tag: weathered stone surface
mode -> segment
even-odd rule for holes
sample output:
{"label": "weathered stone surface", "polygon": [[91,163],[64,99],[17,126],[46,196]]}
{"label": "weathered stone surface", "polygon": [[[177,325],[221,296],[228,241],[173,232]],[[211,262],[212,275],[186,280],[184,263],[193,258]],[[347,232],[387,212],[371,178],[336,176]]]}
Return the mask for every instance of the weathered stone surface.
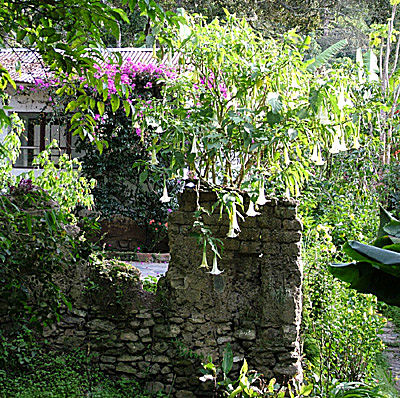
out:
{"label": "weathered stone surface", "polygon": [[225,344],[229,342],[233,341],[233,337],[229,336],[224,336],[226,337],[221,337],[217,338],[217,343],[220,345]]}
{"label": "weathered stone surface", "polygon": [[242,340],[255,340],[256,338],[256,331],[252,329],[241,329],[235,332],[235,337],[236,337]]}
{"label": "weathered stone surface", "polygon": [[135,354],[144,350],[145,346],[141,343],[137,342],[138,343],[128,343],[127,346],[129,352]]}
{"label": "weathered stone surface", "polygon": [[145,329],[140,329],[138,332],[139,336],[142,337],[150,335],[150,330],[147,328],[143,328]]}
{"label": "weathered stone surface", "polygon": [[139,338],[137,334],[133,332],[122,332],[120,336],[120,340],[125,341],[130,341],[134,342],[139,340]]}
{"label": "weathered stone surface", "polygon": [[159,392],[164,390],[164,384],[160,382],[155,381],[151,381],[146,384],[146,389],[152,394],[156,394]]}
{"label": "weathered stone surface", "polygon": [[118,372],[132,374],[136,374],[138,370],[131,366],[126,363],[119,363],[116,368],[117,373]]}
{"label": "weathered stone surface", "polygon": [[115,324],[114,324],[110,321],[103,319],[95,319],[93,320],[88,322],[87,327],[88,325],[88,328],[94,331],[108,332],[113,330],[114,328],[115,330]]}
{"label": "weathered stone surface", "polygon": [[138,362],[143,360],[143,357],[141,356],[135,356],[127,354],[125,354],[117,358],[118,362],[132,362],[130,363]]}
{"label": "weathered stone surface", "polygon": [[[179,200],[181,209],[172,213],[169,219],[169,235],[171,258],[168,273],[159,280],[156,296],[141,290],[136,278],[130,282],[125,268],[120,270],[122,275],[103,280],[93,269],[77,268],[70,282],[69,292],[73,292],[73,311],[65,310],[63,322],[45,331],[45,335],[54,345],[64,349],[75,346],[90,347],[91,353],[98,353],[98,361],[102,369],[112,374],[120,374],[151,382],[148,386],[153,393],[162,390],[177,398],[210,397],[212,386],[199,383],[197,371],[201,368],[201,359],[211,354],[214,362],[221,362],[226,344],[230,344],[234,353],[234,372],[238,372],[245,357],[251,367],[269,377],[277,377],[279,382],[286,382],[300,371],[300,338],[302,266],[300,262],[302,225],[296,216],[296,201],[272,199],[259,209],[260,216],[239,220],[242,231],[235,239],[226,238],[229,221],[225,214],[219,221],[219,211],[204,216],[203,220],[215,237],[224,241],[224,250],[217,266],[224,272],[216,277],[200,267],[202,251],[194,237],[190,236],[197,202],[197,192],[191,191],[183,194]],[[209,210],[216,199],[215,194],[200,192],[200,205]],[[88,279],[99,281],[101,288],[87,293],[82,288]],[[207,258],[211,267],[212,254],[208,247]],[[250,199],[244,194],[245,208]],[[122,293],[123,299],[115,300]]]}
{"label": "weathered stone surface", "polygon": [[113,356],[101,356],[100,359],[101,362],[108,363],[114,363],[116,362],[116,358]]}

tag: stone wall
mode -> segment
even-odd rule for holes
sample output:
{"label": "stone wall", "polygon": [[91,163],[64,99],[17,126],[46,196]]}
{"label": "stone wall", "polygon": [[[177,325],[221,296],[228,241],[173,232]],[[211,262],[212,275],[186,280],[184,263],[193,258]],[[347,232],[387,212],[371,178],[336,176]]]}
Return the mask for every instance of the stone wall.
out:
{"label": "stone wall", "polygon": [[[300,256],[301,225],[296,216],[296,202],[271,199],[261,210],[261,215],[240,222],[241,232],[236,239],[226,238],[228,220],[225,215],[219,221],[219,213],[203,217],[203,221],[224,244],[224,251],[218,267],[224,272],[216,277],[200,267],[202,251],[191,234],[193,227],[193,214],[198,199],[195,191],[185,191],[180,197],[180,210],[171,214],[169,221],[169,233],[171,256],[168,273],[160,280],[156,295],[143,291],[138,272],[115,264],[101,264],[97,267],[75,269],[65,276],[63,287],[72,300],[73,309],[67,312],[62,322],[45,332],[45,337],[61,348],[80,346],[97,355],[101,368],[111,373],[131,375],[148,382],[149,389],[172,391],[172,396],[181,397],[210,396],[209,385],[198,383],[201,359],[211,355],[214,362],[219,362],[226,344],[230,343],[234,353],[234,370],[239,369],[245,356],[251,369],[255,369],[270,377],[274,376],[280,381],[287,381],[296,375],[301,377],[299,331],[300,326],[302,270]],[[209,210],[216,199],[214,193],[200,192],[199,203]],[[212,262],[211,253],[208,253],[208,263]]]}

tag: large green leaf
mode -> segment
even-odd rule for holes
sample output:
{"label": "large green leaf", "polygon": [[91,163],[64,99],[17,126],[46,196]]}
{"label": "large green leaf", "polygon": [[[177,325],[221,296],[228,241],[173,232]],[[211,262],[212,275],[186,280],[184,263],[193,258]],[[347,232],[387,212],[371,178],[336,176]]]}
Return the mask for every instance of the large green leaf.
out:
{"label": "large green leaf", "polygon": [[384,232],[389,235],[398,238],[400,238],[400,222],[396,220],[393,220],[383,227]]}
{"label": "large green leaf", "polygon": [[380,236],[373,241],[372,245],[379,248],[386,248],[384,247],[393,244],[393,241],[386,235],[382,236]]}
{"label": "large green leaf", "polygon": [[359,273],[357,263],[353,262],[351,263],[347,263],[333,264],[329,265],[329,269],[332,274],[337,278],[345,282],[352,283],[358,279],[359,277]]}
{"label": "large green leaf", "polygon": [[329,59],[333,57],[337,54],[344,48],[346,47],[347,43],[348,43],[346,39],[343,39],[332,45],[320,54],[315,58],[314,62],[307,66],[307,70],[312,73],[317,69],[324,65],[324,64],[328,62]]}
{"label": "large green leaf", "polygon": [[231,371],[233,364],[233,352],[230,344],[228,343],[224,351],[222,365],[222,369],[225,375],[226,375]]}
{"label": "large green leaf", "polygon": [[354,259],[358,261],[364,261],[384,264],[385,265],[400,265],[400,254],[393,252],[389,250],[382,249],[371,245],[363,244],[359,242],[355,241],[349,241],[344,247],[344,251]]}
{"label": "large green leaf", "polygon": [[361,293],[375,294],[378,299],[392,305],[400,306],[400,280],[398,277],[391,275],[376,268],[367,262],[358,262],[360,263],[338,264],[333,264],[329,266],[329,270],[333,275],[339,279],[349,283],[351,288],[355,289]]}
{"label": "large green leaf", "polygon": [[389,212],[381,206],[380,207],[380,213],[379,218],[380,216],[380,221],[378,233],[378,237],[385,235],[387,235],[387,233],[385,233],[384,228],[386,225],[392,221],[399,221],[395,219],[390,212]]}

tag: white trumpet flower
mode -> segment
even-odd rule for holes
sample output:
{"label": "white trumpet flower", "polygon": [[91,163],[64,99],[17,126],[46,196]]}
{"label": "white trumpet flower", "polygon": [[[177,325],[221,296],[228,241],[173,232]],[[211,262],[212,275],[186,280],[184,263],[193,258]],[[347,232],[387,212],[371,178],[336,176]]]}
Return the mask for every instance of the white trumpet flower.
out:
{"label": "white trumpet flower", "polygon": [[219,270],[217,264],[217,256],[214,252],[213,262],[213,266],[212,269],[209,273],[213,275],[218,275],[222,273],[224,271]]}
{"label": "white trumpet flower", "polygon": [[357,135],[355,136],[354,137],[354,141],[353,146],[352,148],[357,150],[358,149],[359,149],[361,145],[360,146],[359,140]]}
{"label": "white trumpet flower", "polygon": [[340,152],[340,146],[339,135],[335,135],[334,140],[332,144],[332,146],[329,150],[330,153],[332,154],[336,154]]}
{"label": "white trumpet flower", "polygon": [[228,232],[226,236],[229,238],[234,238],[238,236],[235,232],[234,227],[233,229],[233,225],[234,224],[230,223]]}
{"label": "white trumpet flower", "polygon": [[249,207],[246,213],[247,216],[253,217],[259,215],[260,215],[260,213],[255,211],[254,201],[250,200]]}
{"label": "white trumpet flower", "polygon": [[318,144],[315,144],[313,150],[312,155],[310,159],[311,161],[316,162],[318,161]]}
{"label": "white trumpet flower", "polygon": [[317,116],[318,120],[319,118],[320,123],[325,125],[330,123],[330,120],[328,114],[326,110],[323,106],[321,106],[318,111]]}
{"label": "white trumpet flower", "polygon": [[209,268],[208,266],[206,254],[206,240],[204,240],[203,251],[202,261],[200,266],[198,267],[203,268]]}
{"label": "white trumpet flower", "polygon": [[238,222],[237,217],[236,202],[232,203],[232,212],[233,226],[234,230],[240,232],[240,228]]}
{"label": "white trumpet flower", "polygon": [[161,196],[160,200],[162,203],[166,203],[170,201],[171,199],[172,198],[168,196],[167,188],[165,183],[164,181],[164,186],[162,198]]}
{"label": "white trumpet flower", "polygon": [[233,238],[237,236],[237,233],[235,232],[240,232],[240,229],[237,218],[236,203],[234,203],[236,202],[232,203],[232,208],[229,212],[229,222],[230,220],[229,228],[228,232],[227,237]]}
{"label": "white trumpet flower", "polygon": [[199,153],[198,152],[197,147],[197,139],[196,135],[194,135],[192,144],[191,151],[190,153],[195,154]]}
{"label": "white trumpet flower", "polygon": [[260,206],[264,205],[267,201],[266,196],[265,198],[264,181],[261,182],[259,182],[259,195],[255,204]]}

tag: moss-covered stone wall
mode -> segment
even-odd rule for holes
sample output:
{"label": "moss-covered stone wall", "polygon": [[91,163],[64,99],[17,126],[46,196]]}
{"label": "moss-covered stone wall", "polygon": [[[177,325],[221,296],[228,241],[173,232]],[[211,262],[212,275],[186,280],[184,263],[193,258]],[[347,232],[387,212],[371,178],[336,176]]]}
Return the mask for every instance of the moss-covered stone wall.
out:
{"label": "moss-covered stone wall", "polygon": [[[300,340],[302,267],[300,257],[301,225],[296,215],[295,201],[272,199],[261,208],[259,217],[247,217],[240,225],[241,232],[237,238],[226,238],[229,220],[224,215],[221,220],[218,213],[203,217],[203,221],[224,244],[224,251],[218,267],[224,272],[215,276],[200,267],[202,251],[192,234],[194,212],[198,204],[209,209],[216,199],[214,193],[187,190],[180,196],[180,209],[171,214],[169,221],[170,263],[166,276],[160,280],[156,295],[143,291],[137,271],[110,262],[96,267],[75,269],[64,277],[64,291],[71,297],[73,308],[65,314],[62,322],[45,331],[45,337],[61,348],[82,347],[97,355],[101,368],[111,373],[130,375],[147,382],[150,389],[170,392],[177,398],[209,396],[211,386],[199,383],[199,370],[203,359],[210,355],[215,363],[220,362],[225,345],[230,342],[234,353],[234,371],[238,369],[246,357],[250,368],[261,372],[267,377],[275,377],[282,382],[294,377],[301,377],[300,358]],[[208,255],[208,264],[212,262],[211,251]]]}

